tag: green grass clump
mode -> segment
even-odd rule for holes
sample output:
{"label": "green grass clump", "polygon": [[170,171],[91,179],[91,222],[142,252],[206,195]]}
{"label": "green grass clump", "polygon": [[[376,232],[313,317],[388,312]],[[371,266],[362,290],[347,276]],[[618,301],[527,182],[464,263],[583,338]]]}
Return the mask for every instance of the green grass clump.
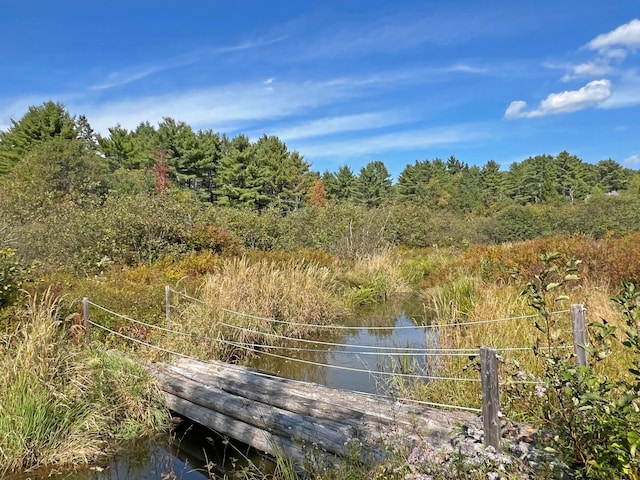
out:
{"label": "green grass clump", "polygon": [[0,338],[0,399],[0,474],[43,466],[87,464],[117,447],[115,440],[127,440],[158,430],[166,418],[153,385],[143,368],[117,353],[94,350],[75,340],[69,333],[69,324],[60,319],[60,303],[48,290],[40,295],[32,295],[16,321],[17,327]]}

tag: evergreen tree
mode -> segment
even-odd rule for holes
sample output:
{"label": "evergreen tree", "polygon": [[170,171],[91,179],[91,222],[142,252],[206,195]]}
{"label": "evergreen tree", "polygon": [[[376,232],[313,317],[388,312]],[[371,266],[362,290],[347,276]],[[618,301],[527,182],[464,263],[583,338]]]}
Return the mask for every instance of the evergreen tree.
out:
{"label": "evergreen tree", "polygon": [[327,190],[328,198],[340,202],[353,202],[357,201],[359,197],[358,180],[349,166],[343,165],[335,174],[326,172],[323,176],[323,181]]}
{"label": "evergreen tree", "polygon": [[608,159],[606,160],[601,160],[596,166],[597,182],[597,186],[602,189],[605,193],[609,193],[615,191],[619,192],[625,188],[630,177],[629,173],[620,165],[612,159]]}
{"label": "evergreen tree", "polygon": [[19,121],[11,120],[11,125],[7,131],[0,131],[0,176],[7,174],[29,152],[38,145],[56,138],[60,138],[68,140],[76,139],[82,134],[86,135],[90,128],[85,118],[81,124],[85,132],[81,132],[75,118],[68,113],[62,104],[49,101],[40,106],[31,106],[28,111]]}
{"label": "evergreen tree", "polygon": [[382,161],[373,161],[361,168],[358,178],[358,188],[360,195],[360,201],[364,203],[367,207],[375,207],[379,206],[390,198],[392,183],[390,175],[386,167]]}
{"label": "evergreen tree", "polygon": [[398,177],[397,183],[395,186],[395,193],[400,200],[411,201],[416,203],[425,205],[433,202],[432,194],[427,187],[432,175],[431,163],[427,160],[421,161],[416,160],[413,165],[407,165]]}

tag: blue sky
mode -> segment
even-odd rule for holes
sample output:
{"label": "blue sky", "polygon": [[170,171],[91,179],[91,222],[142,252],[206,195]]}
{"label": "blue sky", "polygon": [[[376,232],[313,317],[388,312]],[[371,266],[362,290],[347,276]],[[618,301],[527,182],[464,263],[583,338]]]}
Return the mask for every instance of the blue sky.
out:
{"label": "blue sky", "polygon": [[505,168],[530,156],[567,150],[588,162],[611,158],[631,168],[640,169],[640,1],[514,1],[374,0],[166,1],[114,0],[107,2],[0,0],[0,125],[3,131],[29,107],[50,100],[62,102],[73,115],[85,114],[96,131],[105,134],[117,124],[134,129],[142,120],[156,124],[167,115],[199,129],[210,129],[233,136],[242,132],[255,139],[264,134],[277,135],[321,172],[348,165],[356,172],[369,161],[382,160],[394,176],[414,160],[455,157],[470,164],[483,165],[492,158]]}

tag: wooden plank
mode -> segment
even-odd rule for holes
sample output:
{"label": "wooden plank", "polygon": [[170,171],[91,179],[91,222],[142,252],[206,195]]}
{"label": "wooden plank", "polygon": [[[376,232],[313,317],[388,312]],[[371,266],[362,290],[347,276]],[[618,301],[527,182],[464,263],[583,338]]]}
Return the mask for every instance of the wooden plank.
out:
{"label": "wooden plank", "polygon": [[478,417],[465,412],[453,412],[409,406],[376,396],[328,388],[324,386],[266,375],[248,368],[217,362],[204,362],[181,358],[173,364],[149,364],[149,370],[157,379],[167,398],[167,407],[212,429],[248,444],[260,450],[273,454],[275,448],[298,461],[310,452],[303,450],[302,446],[317,444],[320,448],[313,452],[336,456],[350,455],[348,443],[354,438],[362,443],[362,458],[381,459],[384,445],[410,445],[424,439],[435,445],[440,445],[448,440],[451,431],[457,423],[478,424]]}
{"label": "wooden plank", "polygon": [[[296,465],[303,465],[305,458],[304,448],[288,438],[279,436],[219,413],[193,403],[180,397],[165,393],[164,395],[167,408],[215,431],[251,446],[257,450],[269,454],[281,452],[291,458]],[[234,432],[232,435],[225,432]]]}
{"label": "wooden plank", "polygon": [[[237,396],[228,393],[215,388],[184,379],[178,380],[160,371],[156,375],[163,386],[163,391],[190,401],[190,402],[261,429],[285,436],[289,436],[299,441],[311,443],[316,442],[330,447],[332,453],[343,455],[347,453],[343,445],[356,435],[355,429],[347,425],[325,419],[316,419]],[[230,431],[223,432],[235,438],[234,432]]]}

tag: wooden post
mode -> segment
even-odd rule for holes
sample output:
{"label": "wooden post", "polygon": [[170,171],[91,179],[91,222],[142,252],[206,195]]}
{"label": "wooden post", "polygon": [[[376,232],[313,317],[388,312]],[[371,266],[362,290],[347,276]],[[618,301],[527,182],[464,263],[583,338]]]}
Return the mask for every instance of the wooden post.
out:
{"label": "wooden post", "polygon": [[88,341],[89,335],[89,301],[88,297],[83,297],[82,302],[83,320],[83,324],[85,331],[85,343],[89,342]]}
{"label": "wooden post", "polygon": [[482,397],[483,428],[485,445],[494,447],[496,451],[500,451],[500,420],[499,416],[500,412],[498,371],[498,359],[496,350],[485,347],[480,347],[481,373]]}
{"label": "wooden post", "polygon": [[170,286],[165,286],[165,308],[167,325],[167,329],[171,330],[171,303],[170,305],[171,297],[171,291]]}
{"label": "wooden post", "polygon": [[570,306],[574,344],[574,350],[576,357],[576,364],[579,366],[587,366],[587,351],[586,349],[587,341],[584,312],[585,310],[583,304],[573,304]]}

